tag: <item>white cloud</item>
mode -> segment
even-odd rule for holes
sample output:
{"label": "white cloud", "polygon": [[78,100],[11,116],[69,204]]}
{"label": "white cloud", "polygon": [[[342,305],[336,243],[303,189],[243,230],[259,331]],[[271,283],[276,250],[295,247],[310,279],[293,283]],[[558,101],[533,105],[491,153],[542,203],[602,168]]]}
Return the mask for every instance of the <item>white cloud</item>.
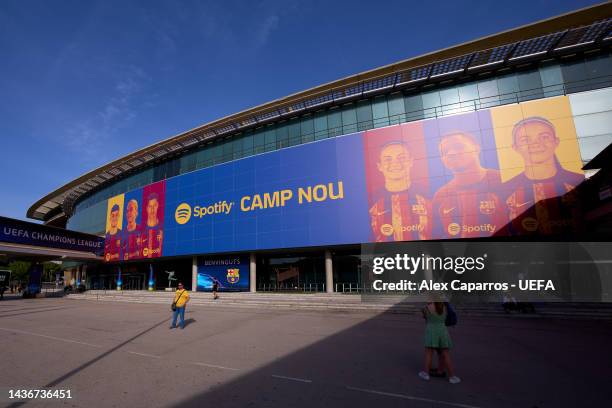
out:
{"label": "white cloud", "polygon": [[277,15],[270,15],[265,18],[261,24],[257,29],[255,36],[255,42],[254,46],[256,49],[265,46],[273,32],[275,30],[278,28],[280,19]]}
{"label": "white cloud", "polygon": [[128,125],[137,115],[135,104],[135,100],[142,92],[151,79],[142,69],[134,66],[128,66],[121,69],[122,73],[112,88],[113,90],[101,109],[76,122],[67,129],[60,141],[69,149],[78,154],[81,159],[95,165],[104,163],[118,156],[117,142],[120,130]]}

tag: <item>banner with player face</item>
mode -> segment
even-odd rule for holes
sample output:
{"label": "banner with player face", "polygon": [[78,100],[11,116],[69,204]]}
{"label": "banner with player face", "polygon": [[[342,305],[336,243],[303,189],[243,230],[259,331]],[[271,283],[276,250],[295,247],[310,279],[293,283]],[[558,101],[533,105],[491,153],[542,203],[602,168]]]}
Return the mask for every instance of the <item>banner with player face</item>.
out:
{"label": "banner with player face", "polygon": [[108,200],[107,221],[107,227],[104,256],[106,261],[133,260],[160,257],[162,253],[163,243],[164,210],[165,198],[165,181],[161,181],[130,192],[112,197]]}
{"label": "banner with player face", "polygon": [[531,235],[570,234],[580,230],[580,207],[575,188],[584,178],[569,98],[562,96],[439,118],[402,124],[324,140],[250,157],[181,175],[108,200],[106,260],[124,260],[197,254],[389,241],[401,241]]}
{"label": "banner with player face", "polygon": [[143,257],[142,250],[142,224],[143,216],[142,189],[129,192],[125,194],[124,205],[124,213],[123,238],[121,256],[122,260],[140,259]]}
{"label": "banner with player face", "polygon": [[104,259],[107,261],[116,261],[120,260],[122,240],[122,229],[123,213],[124,193],[110,198],[107,202],[107,210],[105,234],[105,238]]}
{"label": "banner with player face", "polygon": [[580,227],[580,209],[574,188],[583,181],[579,149],[568,97],[558,97],[407,124],[365,132],[364,143],[371,237],[374,242],[435,239],[471,238],[534,234],[565,234],[576,232]]}
{"label": "banner with player face", "polygon": [[491,112],[500,167],[500,176],[503,183],[502,195],[508,211],[508,230],[512,235],[551,234],[571,233],[581,228],[581,207],[575,188],[584,180],[584,176],[574,121],[568,98],[564,96],[495,108]]}

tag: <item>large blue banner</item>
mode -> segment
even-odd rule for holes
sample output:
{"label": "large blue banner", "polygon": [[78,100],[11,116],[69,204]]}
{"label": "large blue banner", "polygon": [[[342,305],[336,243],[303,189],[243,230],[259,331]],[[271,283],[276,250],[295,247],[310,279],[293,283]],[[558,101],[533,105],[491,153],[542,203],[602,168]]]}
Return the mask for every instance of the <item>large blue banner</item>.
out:
{"label": "large blue banner", "polygon": [[577,186],[585,180],[568,97],[558,97],[473,112],[379,128],[257,155],[185,174],[152,184],[134,192],[119,195],[108,199],[106,259],[112,260],[215,253],[231,253],[254,250],[380,242],[529,235],[571,235],[583,229]]}
{"label": "large blue banner", "polygon": [[198,253],[228,252],[246,250],[366,242],[369,236],[368,222],[354,222],[368,214],[367,206],[362,133],[347,136],[264,154],[190,173],[166,181],[166,215],[165,219],[164,256],[184,255]]}

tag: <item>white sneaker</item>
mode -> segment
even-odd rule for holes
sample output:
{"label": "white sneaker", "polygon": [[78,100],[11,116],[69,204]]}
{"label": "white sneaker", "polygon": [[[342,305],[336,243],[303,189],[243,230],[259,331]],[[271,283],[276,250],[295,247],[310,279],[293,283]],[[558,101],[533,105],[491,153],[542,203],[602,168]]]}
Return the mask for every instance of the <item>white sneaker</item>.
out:
{"label": "white sneaker", "polygon": [[457,384],[461,382],[461,380],[460,378],[456,376],[453,376],[448,379],[449,383],[453,384]]}
{"label": "white sneaker", "polygon": [[418,374],[419,377],[424,380],[428,381],[430,380],[430,376],[427,372],[423,371],[420,371]]}

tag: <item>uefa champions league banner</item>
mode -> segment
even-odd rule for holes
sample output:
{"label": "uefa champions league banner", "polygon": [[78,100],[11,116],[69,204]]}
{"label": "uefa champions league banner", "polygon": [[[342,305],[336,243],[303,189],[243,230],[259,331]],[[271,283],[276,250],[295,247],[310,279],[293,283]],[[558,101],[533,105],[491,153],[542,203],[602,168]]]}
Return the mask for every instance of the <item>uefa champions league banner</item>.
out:
{"label": "uefa champions league banner", "polygon": [[575,189],[585,179],[569,99],[562,96],[365,131],[254,156],[178,176],[108,199],[105,257],[107,261],[251,250],[376,242],[534,235],[543,236],[571,234],[581,229],[581,212]]}

